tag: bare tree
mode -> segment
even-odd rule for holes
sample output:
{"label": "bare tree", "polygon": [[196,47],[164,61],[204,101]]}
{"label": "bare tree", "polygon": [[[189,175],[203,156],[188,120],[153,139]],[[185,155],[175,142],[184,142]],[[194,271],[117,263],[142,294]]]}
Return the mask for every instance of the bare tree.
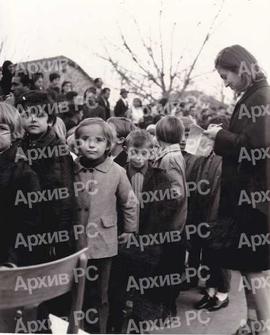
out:
{"label": "bare tree", "polygon": [[[221,14],[225,0],[221,0],[220,6],[211,22],[207,32],[193,59],[188,67],[183,70],[178,70],[184,57],[183,54],[174,59],[174,37],[177,24],[174,22],[171,29],[169,45],[169,52],[164,51],[165,47],[162,32],[162,25],[163,9],[159,9],[159,32],[158,41],[154,41],[150,35],[147,37],[143,36],[139,25],[137,21],[134,17],[132,19],[142,48],[139,52],[133,47],[125,34],[119,29],[121,45],[114,45],[109,42],[109,46],[113,47],[127,57],[132,65],[133,70],[123,65],[123,62],[112,56],[108,47],[104,47],[105,51],[105,55],[97,55],[110,64],[114,70],[119,76],[122,83],[127,85],[130,91],[141,97],[154,101],[156,100],[153,91],[158,92],[160,96],[168,98],[173,91],[177,90],[180,94],[184,92],[191,83],[193,79],[192,75],[199,58],[214,31],[215,25],[218,18]],[[138,56],[143,51],[144,56]]]}

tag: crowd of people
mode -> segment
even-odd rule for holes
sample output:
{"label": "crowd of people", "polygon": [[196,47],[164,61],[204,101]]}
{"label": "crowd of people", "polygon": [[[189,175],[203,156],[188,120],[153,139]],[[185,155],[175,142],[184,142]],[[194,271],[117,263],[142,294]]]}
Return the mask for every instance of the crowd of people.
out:
{"label": "crowd of people", "polygon": [[[134,325],[145,320],[165,319],[177,315],[177,299],[181,291],[203,286],[202,297],[193,307],[214,312],[229,305],[231,270],[238,270],[251,285],[255,279],[268,278],[270,260],[269,243],[256,244],[256,248],[250,245],[254,236],[269,236],[269,203],[265,201],[254,206],[252,194],[267,191],[270,178],[268,159],[256,162],[243,158],[251,157],[253,150],[266,150],[270,144],[268,128],[270,122],[268,113],[262,113],[255,119],[249,116],[255,106],[267,106],[270,102],[270,88],[254,57],[243,47],[236,45],[224,49],[217,56],[215,66],[225,84],[237,93],[238,99],[232,115],[222,106],[205,108],[185,100],[171,103],[169,99],[163,97],[158,103],[144,105],[140,97],[135,97],[130,105],[127,88],[120,89],[120,98],[112,109],[110,102],[110,87],[103,87],[102,78],[96,78],[91,87],[86,88],[81,100],[72,81],[62,81],[61,74],[54,72],[49,74],[49,86],[45,87],[43,73],[28,74],[16,71],[16,65],[6,60],[1,70],[0,95],[0,207],[4,221],[3,232],[0,236],[0,264],[4,267],[33,265],[48,262],[65,257],[87,246],[88,265],[98,273],[94,280],[85,280],[83,311],[96,310],[93,319],[84,320],[84,329],[91,333],[105,333],[138,332]],[[252,309],[256,311],[258,321],[264,325],[270,317],[269,288],[265,286],[255,289],[245,286],[248,308],[246,331],[248,335]],[[208,156],[196,156],[187,151],[185,146],[190,130],[195,124],[204,129],[204,136],[214,144]],[[38,307],[38,318],[47,319],[50,312],[64,317],[68,312],[70,296],[66,295],[56,300],[46,302]],[[50,242],[30,247],[26,244],[35,233],[44,235]],[[48,237],[63,231],[67,233],[68,239],[61,241]],[[243,62],[250,71],[240,72]],[[133,323],[126,323],[128,312]],[[269,334],[269,328],[259,334]],[[242,327],[237,334],[244,334]]]}

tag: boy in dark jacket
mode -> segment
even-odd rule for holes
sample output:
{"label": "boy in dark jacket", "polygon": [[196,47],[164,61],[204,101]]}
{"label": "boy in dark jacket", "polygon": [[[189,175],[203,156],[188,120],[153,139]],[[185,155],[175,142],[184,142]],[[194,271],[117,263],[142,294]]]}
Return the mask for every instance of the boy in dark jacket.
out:
{"label": "boy in dark jacket", "polygon": [[20,115],[15,108],[8,104],[4,103],[0,103],[0,208],[2,228],[3,230],[0,236],[0,265],[11,262],[18,266],[33,265],[36,260],[27,243],[27,235],[32,235],[38,231],[39,223],[39,212],[37,204],[30,207],[25,201],[20,201],[19,195],[24,194],[38,192],[40,189],[38,178],[36,174],[24,161],[17,153],[18,142],[23,133]]}
{"label": "boy in dark jacket", "polygon": [[[171,312],[175,312],[175,308],[173,299],[175,287],[170,287],[166,285],[162,287],[146,290],[143,295],[136,291],[130,290],[131,277],[135,278],[138,283],[139,278],[170,275],[172,273],[180,273],[184,268],[184,257],[183,238],[180,234],[180,228],[172,226],[172,218],[176,208],[179,206],[179,195],[172,185],[172,183],[166,172],[158,168],[153,168],[150,163],[153,158],[153,143],[151,135],[145,130],[136,130],[131,132],[127,139],[128,161],[126,168],[133,189],[137,199],[130,199],[137,202],[138,217],[137,234],[133,235],[125,247],[120,250],[119,255],[119,261],[122,265],[119,269],[121,268],[121,279],[118,272],[118,287],[115,291],[115,298],[122,299],[131,299],[134,303],[133,317],[136,322],[143,320],[154,319],[167,316]],[[139,241],[150,239],[153,235],[158,236],[157,241],[144,246],[140,245]],[[173,236],[179,236],[173,242],[169,242],[164,236]],[[114,302],[118,308],[123,302]],[[122,329],[116,327],[115,331],[118,332]],[[114,317],[117,318],[117,312]]]}
{"label": "boy in dark jacket", "polygon": [[[73,252],[73,219],[74,197],[72,160],[66,143],[59,139],[51,126],[55,122],[54,105],[50,103],[48,95],[43,92],[32,91],[21,97],[21,104],[18,106],[21,112],[25,134],[21,144],[20,152],[25,158],[38,176],[42,194],[34,200],[38,202],[41,208],[42,232],[46,233],[47,243],[40,248],[39,261],[41,263],[55,260],[67,256]],[[67,238],[60,240],[60,233],[65,230]],[[53,234],[58,237],[53,238]]]}
{"label": "boy in dark jacket", "polygon": [[[67,256],[71,254],[75,251],[75,244],[73,232],[74,216],[74,209],[73,162],[66,143],[57,136],[51,125],[53,125],[56,117],[55,112],[57,105],[51,102],[47,93],[34,91],[30,92],[22,96],[18,107],[21,112],[25,134],[21,144],[20,154],[23,155],[37,175],[40,183],[41,191],[33,201],[39,203],[41,210],[40,222],[41,226],[40,233],[44,237],[42,243],[32,249],[39,263],[50,262]],[[66,316],[69,312],[70,295],[68,295],[49,301],[39,306],[38,313],[38,319],[48,319],[48,312],[61,316]]]}
{"label": "boy in dark jacket", "polygon": [[[202,265],[206,266],[209,270],[210,277],[206,282],[206,288],[205,293],[201,300],[195,304],[195,308],[200,309],[207,309],[211,312],[227,306],[229,302],[228,294],[230,289],[230,285],[231,275],[230,271],[221,268],[220,263],[214,254],[213,250],[209,249],[207,237],[211,231],[211,227],[216,223],[219,205],[220,195],[220,180],[222,168],[222,158],[213,152],[207,157],[201,157],[195,156],[185,153],[185,157],[187,169],[187,182],[198,185],[197,189],[189,193],[189,207],[187,221],[187,229],[192,232],[195,226],[195,234],[190,232],[188,244],[189,244],[189,252],[188,263],[190,267],[197,269]],[[209,120],[209,124],[218,124],[222,123],[226,130],[229,121],[224,117],[216,117]],[[187,283],[186,288],[199,285],[199,277],[193,277],[191,281]],[[204,227],[205,232],[201,233],[199,227]]]}
{"label": "boy in dark jacket", "polygon": [[[30,240],[26,237],[31,236],[32,242],[40,228],[40,218],[39,205],[36,203],[30,205],[28,195],[40,192],[40,187],[37,175],[25,161],[23,157],[18,153],[18,144],[23,134],[23,130],[20,116],[17,110],[9,104],[2,102],[0,104],[0,203],[1,223],[0,246],[0,268],[33,265],[36,263],[36,256],[31,247]],[[15,327],[16,313],[17,309],[10,308],[0,311],[0,333],[4,333],[11,332]],[[27,313],[22,312],[20,320],[25,324],[32,313],[29,309]],[[31,321],[36,322],[35,318]]]}

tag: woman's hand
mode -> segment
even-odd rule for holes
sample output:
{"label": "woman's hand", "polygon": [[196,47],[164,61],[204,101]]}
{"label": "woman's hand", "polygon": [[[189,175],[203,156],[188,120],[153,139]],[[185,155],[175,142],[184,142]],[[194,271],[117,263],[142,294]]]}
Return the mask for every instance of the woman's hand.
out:
{"label": "woman's hand", "polygon": [[220,124],[216,125],[218,124],[210,124],[207,129],[202,133],[204,134],[209,138],[213,140],[215,140],[217,134],[222,128]]}

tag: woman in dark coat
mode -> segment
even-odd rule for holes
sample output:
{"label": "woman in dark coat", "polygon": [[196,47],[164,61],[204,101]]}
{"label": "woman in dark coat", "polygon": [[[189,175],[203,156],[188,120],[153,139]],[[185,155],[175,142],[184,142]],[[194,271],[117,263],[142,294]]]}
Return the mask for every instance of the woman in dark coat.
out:
{"label": "woman in dark coat", "polygon": [[[268,109],[270,102],[270,88],[263,73],[259,67],[254,56],[241,46],[236,45],[223,49],[218,55],[214,64],[225,84],[240,96],[233,113],[230,122],[229,129],[225,130],[218,126],[209,126],[205,134],[215,140],[214,152],[223,157],[220,206],[219,211],[219,222],[233,222],[230,227],[230,236],[226,242],[228,247],[226,252],[220,255],[224,266],[242,272],[249,310],[253,307],[249,298],[252,295],[261,329],[260,334],[269,334],[265,326],[270,317],[270,292],[269,285],[264,285],[270,275],[270,250],[269,246],[270,218],[270,206],[268,194],[270,187],[270,164],[268,151],[270,144],[270,113]],[[261,284],[254,287],[255,282]]]}

